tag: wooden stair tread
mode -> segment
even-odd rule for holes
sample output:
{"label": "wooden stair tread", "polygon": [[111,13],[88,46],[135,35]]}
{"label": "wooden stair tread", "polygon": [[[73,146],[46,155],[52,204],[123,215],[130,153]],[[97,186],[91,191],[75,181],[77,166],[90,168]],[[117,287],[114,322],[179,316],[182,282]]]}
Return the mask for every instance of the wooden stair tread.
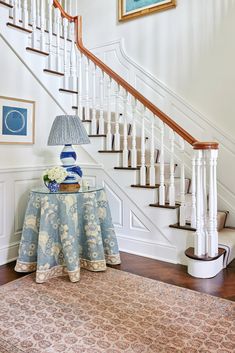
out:
{"label": "wooden stair tread", "polygon": [[129,166],[130,167],[114,167],[114,169],[119,170],[138,170],[141,168],[139,167],[135,167],[137,168],[133,167]]}
{"label": "wooden stair tread", "polygon": [[78,91],[71,90],[62,88],[60,88],[59,91],[62,92],[76,94],[78,94]]}
{"label": "wooden stair tread", "polygon": [[180,204],[177,204],[176,202],[175,206],[170,206],[169,203],[165,203],[165,205],[161,205],[158,203],[154,203],[156,204],[149,204],[150,207],[162,208],[169,209],[176,209],[180,207]]}
{"label": "wooden stair tread", "polygon": [[177,224],[173,224],[168,227],[178,229],[191,231],[195,232],[196,230],[194,227],[193,229],[189,223],[185,223],[187,224],[184,226],[180,226],[179,223],[175,223]]}
{"label": "wooden stair tread", "polygon": [[194,249],[193,247],[189,247],[187,250],[186,248],[185,255],[188,257],[195,260],[204,261],[212,261],[217,259],[221,256],[225,254],[226,250],[222,248],[218,248],[218,255],[214,257],[210,257],[207,255],[198,256],[194,254]]}
{"label": "wooden stair tread", "polygon": [[20,30],[31,34],[32,32],[33,31],[22,27],[9,22],[8,21],[7,26],[11,27],[15,29],[19,29]]}
{"label": "wooden stair tread", "polygon": [[121,153],[124,151],[120,150],[100,150],[97,152],[102,153]]}
{"label": "wooden stair tread", "polygon": [[29,51],[39,54],[47,56],[49,56],[49,53],[47,52],[41,51],[41,50],[29,47],[26,47],[26,50]]}
{"label": "wooden stair tread", "polygon": [[132,184],[131,187],[138,188],[139,188],[154,189],[159,188],[159,184],[154,185],[156,186],[151,186],[148,184],[144,185],[136,184]]}
{"label": "wooden stair tread", "polygon": [[106,134],[96,134],[94,135],[90,134],[87,136],[92,137],[106,137]]}
{"label": "wooden stair tread", "polygon": [[64,76],[64,73],[53,70],[47,69],[42,70],[47,73],[49,73],[60,76]]}
{"label": "wooden stair tread", "polygon": [[72,109],[78,109],[78,106],[72,106]]}
{"label": "wooden stair tread", "polygon": [[13,8],[13,6],[7,3],[5,3],[5,2],[0,0],[0,5],[3,5],[9,8]]}
{"label": "wooden stair tread", "polygon": [[84,119],[80,121],[84,122],[91,122],[93,120],[87,119]]}

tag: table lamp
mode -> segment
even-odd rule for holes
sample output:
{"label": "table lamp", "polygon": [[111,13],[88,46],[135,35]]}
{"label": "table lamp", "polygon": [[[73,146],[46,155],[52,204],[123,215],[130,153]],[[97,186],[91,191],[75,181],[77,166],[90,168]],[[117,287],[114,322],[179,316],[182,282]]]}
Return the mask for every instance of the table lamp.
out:
{"label": "table lamp", "polygon": [[64,181],[60,186],[60,189],[64,191],[72,191],[80,188],[79,180],[82,178],[82,171],[80,167],[75,164],[77,158],[76,153],[72,146],[72,145],[76,145],[89,144],[90,142],[89,138],[85,129],[79,117],[75,115],[61,115],[56,117],[52,125],[49,136],[47,145],[50,146],[65,145],[60,155],[60,158],[62,165],[65,169],[67,171],[68,175]]}

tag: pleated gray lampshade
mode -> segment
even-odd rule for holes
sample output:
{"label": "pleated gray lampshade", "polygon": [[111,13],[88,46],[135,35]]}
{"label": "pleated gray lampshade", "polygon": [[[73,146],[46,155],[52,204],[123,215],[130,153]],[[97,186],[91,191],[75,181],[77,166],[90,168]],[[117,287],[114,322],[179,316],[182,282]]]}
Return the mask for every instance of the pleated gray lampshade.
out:
{"label": "pleated gray lampshade", "polygon": [[74,145],[89,144],[90,142],[89,138],[85,129],[79,117],[75,115],[61,115],[56,117],[52,125],[47,144],[50,146],[71,144]]}

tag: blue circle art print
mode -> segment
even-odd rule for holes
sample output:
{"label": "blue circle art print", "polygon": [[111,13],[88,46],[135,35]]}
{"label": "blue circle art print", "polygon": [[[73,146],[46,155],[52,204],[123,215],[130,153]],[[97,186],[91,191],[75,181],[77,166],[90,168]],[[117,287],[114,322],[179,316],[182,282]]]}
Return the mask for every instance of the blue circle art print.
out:
{"label": "blue circle art print", "polygon": [[27,109],[21,108],[11,107],[7,106],[3,106],[2,134],[5,135],[27,136]]}

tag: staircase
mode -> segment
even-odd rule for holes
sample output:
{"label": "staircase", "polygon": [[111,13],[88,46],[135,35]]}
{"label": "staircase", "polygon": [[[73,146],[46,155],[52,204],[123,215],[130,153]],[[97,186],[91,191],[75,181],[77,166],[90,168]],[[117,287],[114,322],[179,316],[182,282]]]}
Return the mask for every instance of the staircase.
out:
{"label": "staircase", "polygon": [[203,278],[213,277],[235,257],[235,229],[226,226],[228,211],[217,211],[217,172],[218,142],[200,142],[178,125],[174,121],[84,47],[82,40],[82,20],[80,16],[73,17],[67,14],[59,1],[55,0],[26,1],[22,0],[0,1],[1,12],[0,34],[13,50],[65,113],[79,115],[83,122],[91,139],[91,144],[84,147],[94,159],[104,165],[105,172],[139,210],[151,221],[158,233],[159,255],[164,241],[169,251],[169,261],[182,263],[182,251],[185,250],[189,274]]}

